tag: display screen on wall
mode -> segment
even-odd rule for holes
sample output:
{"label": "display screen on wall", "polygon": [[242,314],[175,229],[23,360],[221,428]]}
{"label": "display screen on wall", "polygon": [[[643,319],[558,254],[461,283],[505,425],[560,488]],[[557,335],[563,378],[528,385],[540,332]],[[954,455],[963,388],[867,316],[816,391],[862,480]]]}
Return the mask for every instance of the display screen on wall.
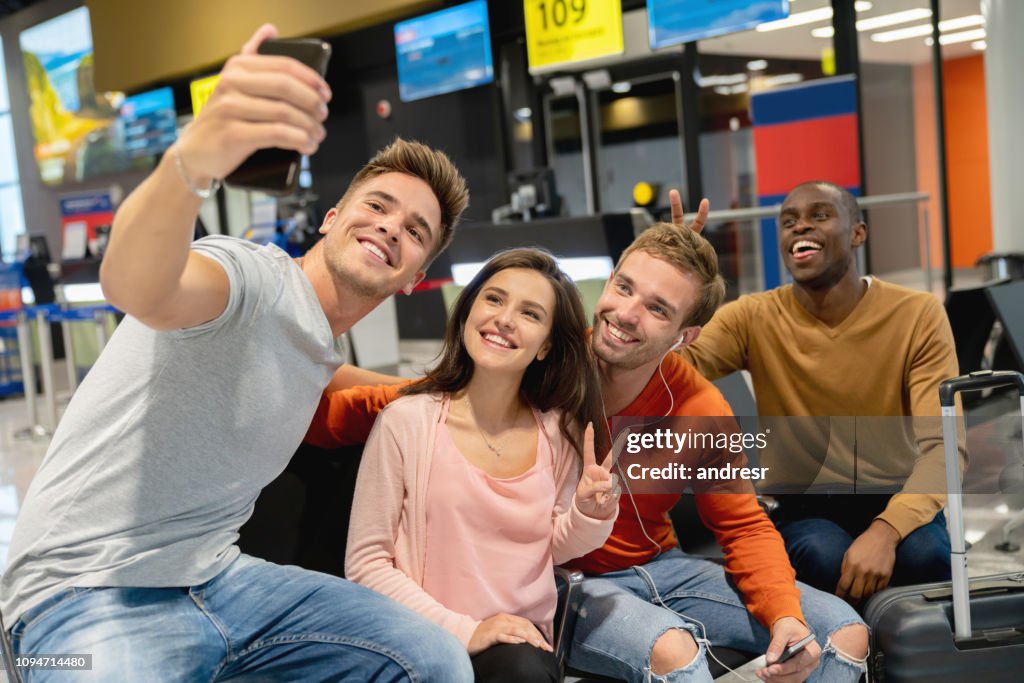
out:
{"label": "display screen on wall", "polygon": [[119,110],[119,123],[120,131],[123,136],[123,148],[130,158],[150,157],[167,149],[176,140],[176,114],[172,87],[162,88],[126,97]]}
{"label": "display screen on wall", "polygon": [[657,48],[694,41],[753,28],[762,23],[787,18],[789,14],[789,0],[716,0],[712,2],[705,0],[647,0],[650,47]]}
{"label": "display screen on wall", "polygon": [[493,70],[486,0],[471,2],[398,23],[394,26],[400,97],[403,103],[493,82]]}
{"label": "display screen on wall", "polygon": [[174,102],[168,88],[128,97],[119,92],[97,92],[93,85],[93,55],[88,9],[82,7],[27,29],[20,34],[20,43],[30,100],[30,112],[35,142],[35,154],[43,181],[51,185],[84,180],[101,175],[151,167],[155,155],[174,141]]}

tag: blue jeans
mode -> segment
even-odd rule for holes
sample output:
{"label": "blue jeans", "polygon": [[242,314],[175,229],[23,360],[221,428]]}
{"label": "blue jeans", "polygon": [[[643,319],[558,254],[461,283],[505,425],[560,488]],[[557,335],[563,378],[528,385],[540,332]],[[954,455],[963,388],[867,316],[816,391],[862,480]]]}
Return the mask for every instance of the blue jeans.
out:
{"label": "blue jeans", "polygon": [[[866,527],[858,531],[831,519],[814,517],[779,523],[778,527],[799,580],[826,592],[834,593],[840,577],[843,558],[853,541]],[[897,586],[950,580],[950,541],[943,512],[939,511],[932,521],[909,533],[897,546],[894,566],[889,585]]]}
{"label": "blue jeans", "polygon": [[397,603],[369,589],[344,580],[295,567],[275,565],[243,554],[218,576],[204,584],[183,588],[69,588],[27,611],[12,628],[12,644],[16,654],[92,654],[91,672],[22,669],[27,681],[217,681],[240,680],[281,681],[473,681],[473,673],[467,651],[455,637]]}
{"label": "blue jeans", "polygon": [[[724,647],[755,653],[765,653],[770,641],[770,632],[750,615],[739,592],[729,580],[721,565],[673,549],[642,565],[585,579],[577,623],[569,655],[569,666],[585,671],[618,677],[631,682],[663,681],[667,683],[685,682],[707,682],[712,680],[706,660],[705,637],[714,647]],[[801,608],[823,651],[819,666],[808,680],[822,682],[857,681],[866,667],[839,656],[829,641],[831,634],[844,626],[863,623],[855,611],[842,600],[798,583],[801,594]],[[700,652],[696,660],[685,668],[660,676],[650,673],[650,653],[657,639],[672,628],[688,630],[697,640]]]}

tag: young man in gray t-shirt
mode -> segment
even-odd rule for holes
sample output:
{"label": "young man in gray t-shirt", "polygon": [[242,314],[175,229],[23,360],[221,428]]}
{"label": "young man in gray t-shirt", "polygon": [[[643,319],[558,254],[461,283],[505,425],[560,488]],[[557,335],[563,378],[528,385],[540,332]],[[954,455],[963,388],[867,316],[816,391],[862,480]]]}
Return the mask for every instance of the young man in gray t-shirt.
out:
{"label": "young man in gray t-shirt", "polygon": [[[278,147],[313,154],[323,137],[330,90],[317,73],[289,58],[258,55],[255,48],[276,30],[264,25],[225,67],[220,84],[205,109],[118,211],[100,277],[109,301],[128,314],[70,404],[23,503],[0,588],[0,604],[16,655],[90,654],[94,680],[212,680],[237,676],[276,680],[472,680],[466,650],[447,633],[386,598],[343,580],[241,555],[235,543],[261,489],[283,470],[306,430],[321,393],[342,360],[337,337],[391,294],[411,291],[434,256],[446,247],[467,200],[465,182],[446,156],[424,146],[397,140],[362,169],[319,229],[325,238],[302,259],[292,260],[280,249],[220,236],[188,244],[199,206],[215,179],[225,177],[257,148]],[[34,679],[61,673],[34,669]]]}

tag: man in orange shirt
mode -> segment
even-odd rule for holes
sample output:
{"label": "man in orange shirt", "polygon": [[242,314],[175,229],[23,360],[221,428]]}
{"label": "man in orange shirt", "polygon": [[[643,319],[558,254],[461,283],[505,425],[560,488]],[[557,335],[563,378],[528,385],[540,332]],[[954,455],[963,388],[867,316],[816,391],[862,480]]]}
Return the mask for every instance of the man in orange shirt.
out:
{"label": "man in orange shirt", "polygon": [[[703,657],[707,644],[766,653],[767,666],[756,673],[764,680],[858,680],[867,651],[867,631],[854,611],[835,597],[796,583],[781,539],[752,494],[696,494],[698,512],[725,552],[725,567],[681,552],[667,513],[679,500],[679,494],[622,495],[619,517],[605,546],[569,564],[588,575],[569,659],[571,667],[637,681],[654,674],[666,680],[710,680]],[[602,376],[602,392],[607,416],[731,416],[731,409],[716,388],[671,350],[694,341],[725,295],[713,248],[694,231],[662,223],[645,232],[623,253],[596,306],[592,343]],[[818,641],[784,664],[775,663],[784,647],[800,640],[812,630]]]}
{"label": "man in orange shirt", "polygon": [[[766,654],[766,665],[756,673],[765,681],[799,681],[811,676],[820,681],[856,681],[864,669],[862,662],[867,653],[867,631],[857,614],[838,598],[797,583],[780,537],[752,494],[699,494],[696,501],[703,522],[714,532],[725,553],[725,567],[679,551],[668,513],[681,494],[632,494],[625,489],[613,533],[602,548],[570,564],[587,575],[568,664],[580,670],[632,680],[711,681],[705,656],[707,644]],[[671,350],[694,340],[725,294],[713,249],[698,233],[666,223],[650,228],[623,253],[597,304],[592,339],[601,374],[606,416],[690,415],[715,417],[732,415],[719,391]],[[330,393],[323,399],[306,440],[318,446],[333,446],[365,439],[377,411],[398,393],[393,386]],[[776,662],[783,649],[814,631],[818,640],[785,663]],[[703,225],[704,205],[697,226]]]}

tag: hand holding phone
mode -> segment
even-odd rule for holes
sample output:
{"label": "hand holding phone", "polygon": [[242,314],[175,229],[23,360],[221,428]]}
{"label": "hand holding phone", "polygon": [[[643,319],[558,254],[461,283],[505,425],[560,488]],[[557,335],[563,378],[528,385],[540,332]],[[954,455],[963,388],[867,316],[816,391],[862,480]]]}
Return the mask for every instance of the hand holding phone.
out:
{"label": "hand holding phone", "polygon": [[[276,46],[276,27],[266,23],[256,31],[238,54],[228,60],[221,72],[218,85],[198,116],[184,131],[172,148],[179,174],[195,193],[211,185],[215,179],[235,178],[234,172],[255,152],[267,148],[290,149],[297,167],[300,153],[313,154],[324,136],[325,107],[330,98],[330,89],[315,69],[278,56],[264,56]],[[288,180],[295,181],[296,172],[289,173],[289,165],[285,164],[281,183],[267,183],[268,189],[286,192]],[[321,72],[326,64],[327,45],[314,40],[320,58],[316,65]],[[241,177],[239,185],[248,186],[248,179]]]}
{"label": "hand holding phone", "polygon": [[[298,151],[275,148],[265,148],[254,153],[224,179],[226,183],[235,187],[286,196],[295,190],[298,178],[301,156]],[[272,39],[261,42],[257,50],[259,54],[291,57],[312,68],[323,77],[332,51],[330,45],[318,39]]]}
{"label": "hand holding phone", "polygon": [[775,663],[778,664],[784,663],[793,657],[815,640],[815,635],[812,633],[797,642],[790,645],[785,648]]}

